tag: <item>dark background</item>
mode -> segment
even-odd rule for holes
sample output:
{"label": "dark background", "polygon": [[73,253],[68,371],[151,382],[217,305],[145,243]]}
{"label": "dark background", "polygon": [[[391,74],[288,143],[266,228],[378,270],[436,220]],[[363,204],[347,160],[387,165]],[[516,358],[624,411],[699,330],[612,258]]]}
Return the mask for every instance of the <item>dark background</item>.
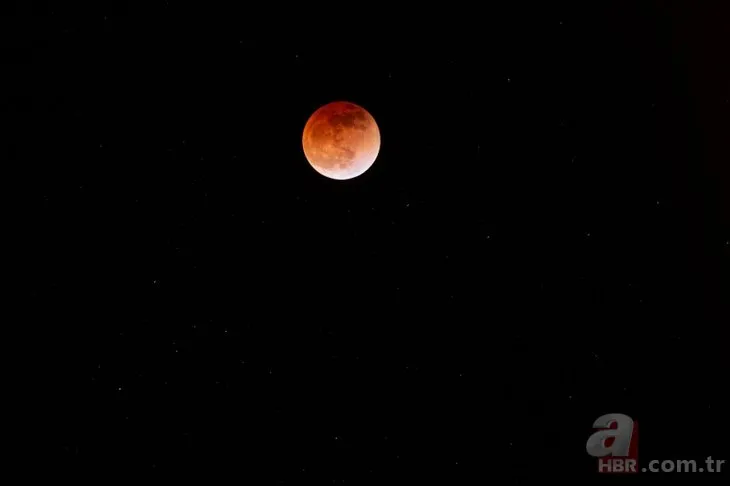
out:
{"label": "dark background", "polygon": [[[298,5],[206,7],[169,0],[130,4],[104,2],[73,8],[47,3],[11,3],[3,7],[3,116],[8,123],[2,157],[23,176],[6,184],[23,189],[20,239],[28,256],[22,287],[31,300],[25,321],[38,345],[31,383],[48,423],[34,440],[45,451],[35,468],[65,477],[153,474],[218,477],[245,484],[420,484],[429,479],[455,485],[495,480],[595,479],[596,461],[584,452],[593,421],[603,413],[626,413],[641,423],[640,459],[697,459],[727,456],[727,327],[730,253],[728,212],[730,101],[728,10],[721,2],[492,2],[449,11],[446,6],[341,5],[334,10]],[[308,166],[301,149],[301,130],[314,109],[332,100],[349,100],[367,108],[379,123],[383,144],[376,164],[361,177],[343,183],[322,178]]]}

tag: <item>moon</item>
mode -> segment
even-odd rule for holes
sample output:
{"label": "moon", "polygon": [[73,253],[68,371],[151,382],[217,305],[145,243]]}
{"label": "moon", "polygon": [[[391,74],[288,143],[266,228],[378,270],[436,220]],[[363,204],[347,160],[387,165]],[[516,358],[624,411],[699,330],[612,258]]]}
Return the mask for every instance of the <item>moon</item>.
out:
{"label": "moon", "polygon": [[380,133],[377,123],[370,113],[363,108],[353,103],[342,101],[335,101],[321,107],[312,114],[305,125],[302,137],[302,143],[305,156],[311,166],[320,174],[331,179],[346,180],[360,176],[372,166],[378,156],[380,148]]}

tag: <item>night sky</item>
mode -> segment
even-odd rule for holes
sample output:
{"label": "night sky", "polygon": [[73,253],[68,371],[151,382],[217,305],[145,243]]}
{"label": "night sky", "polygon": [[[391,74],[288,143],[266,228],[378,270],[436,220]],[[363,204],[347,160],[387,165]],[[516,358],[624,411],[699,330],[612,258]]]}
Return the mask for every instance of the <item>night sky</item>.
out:
{"label": "night sky", "polygon": [[[547,478],[596,480],[596,461],[584,449],[595,418],[606,413],[625,413],[641,423],[640,460],[729,458],[727,441],[728,307],[730,287],[730,44],[728,8],[719,2],[483,3],[467,8],[352,5],[322,14],[308,5],[210,6],[155,0],[136,5],[98,1],[93,8],[65,9],[50,2],[4,5],[3,89],[0,112],[10,123],[2,142],[2,158],[23,175],[5,185],[23,189],[21,242],[27,257],[21,289],[31,301],[23,321],[33,332],[32,380],[47,426],[34,439],[45,452],[36,465],[61,477],[177,476],[226,479],[234,484],[487,484],[534,484]],[[381,153],[370,171],[350,181],[328,180],[309,167],[301,147],[302,128],[315,109],[336,99],[357,103],[374,115],[382,135]]]}

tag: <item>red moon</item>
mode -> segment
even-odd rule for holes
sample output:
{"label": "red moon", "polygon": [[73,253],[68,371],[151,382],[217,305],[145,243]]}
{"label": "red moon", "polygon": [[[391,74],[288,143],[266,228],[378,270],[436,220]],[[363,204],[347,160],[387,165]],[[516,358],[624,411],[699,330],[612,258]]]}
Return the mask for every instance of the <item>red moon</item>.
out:
{"label": "red moon", "polygon": [[305,156],[312,167],[320,174],[331,179],[342,180],[351,179],[361,175],[370,168],[377,158],[380,147],[380,132],[374,118],[363,108],[350,102],[336,101],[323,106],[316,110],[307,121],[303,132],[302,143]]}

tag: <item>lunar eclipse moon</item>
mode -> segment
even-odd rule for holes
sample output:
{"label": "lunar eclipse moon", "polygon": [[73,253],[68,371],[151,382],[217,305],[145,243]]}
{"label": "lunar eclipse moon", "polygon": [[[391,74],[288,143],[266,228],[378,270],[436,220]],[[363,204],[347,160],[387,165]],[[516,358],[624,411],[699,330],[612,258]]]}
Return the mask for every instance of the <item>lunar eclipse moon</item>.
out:
{"label": "lunar eclipse moon", "polygon": [[347,180],[361,175],[371,167],[377,158],[380,147],[380,133],[376,121],[367,110],[351,102],[337,101],[322,106],[311,115],[305,126],[302,137],[302,143],[305,156],[312,167],[321,175],[336,180]]}

